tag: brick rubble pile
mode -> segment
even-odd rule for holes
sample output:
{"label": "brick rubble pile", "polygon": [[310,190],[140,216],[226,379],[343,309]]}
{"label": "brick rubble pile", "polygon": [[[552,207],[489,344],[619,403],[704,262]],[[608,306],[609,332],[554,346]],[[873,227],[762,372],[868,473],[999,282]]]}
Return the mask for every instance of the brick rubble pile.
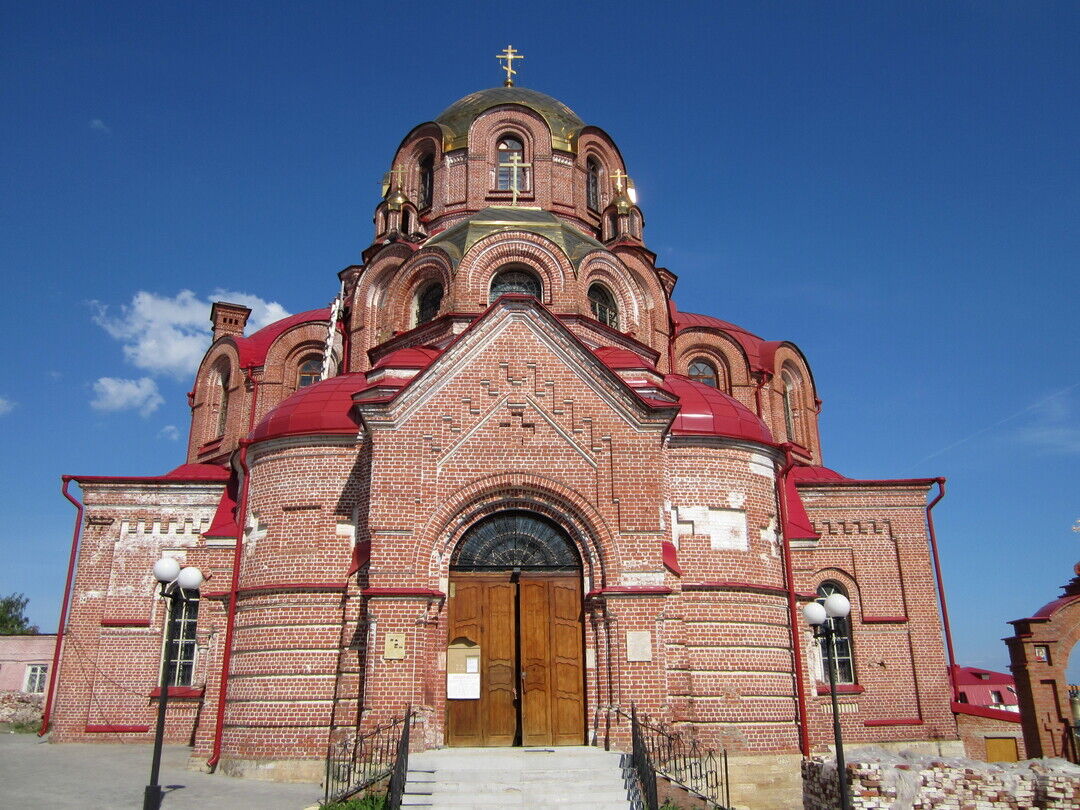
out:
{"label": "brick rubble pile", "polygon": [[36,723],[41,720],[43,700],[42,696],[15,691],[0,691],[0,723]]}
{"label": "brick rubble pile", "polygon": [[[1080,767],[1059,759],[1038,759],[1015,763],[987,763],[961,758],[936,757],[889,752],[879,748],[868,747],[851,750],[847,760],[853,810],[1036,810],[1075,810],[1080,807]],[[831,810],[839,806],[835,759],[813,758],[802,763],[804,810]]]}

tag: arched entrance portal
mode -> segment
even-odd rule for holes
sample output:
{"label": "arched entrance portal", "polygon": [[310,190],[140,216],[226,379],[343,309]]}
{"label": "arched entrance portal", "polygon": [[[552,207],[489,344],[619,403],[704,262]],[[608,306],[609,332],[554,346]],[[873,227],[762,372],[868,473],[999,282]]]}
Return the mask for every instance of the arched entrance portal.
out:
{"label": "arched entrance portal", "polygon": [[486,517],[468,529],[452,555],[448,615],[448,645],[447,744],[452,746],[579,745],[584,742],[585,727],[581,559],[567,534],[552,521],[529,511],[508,510]]}

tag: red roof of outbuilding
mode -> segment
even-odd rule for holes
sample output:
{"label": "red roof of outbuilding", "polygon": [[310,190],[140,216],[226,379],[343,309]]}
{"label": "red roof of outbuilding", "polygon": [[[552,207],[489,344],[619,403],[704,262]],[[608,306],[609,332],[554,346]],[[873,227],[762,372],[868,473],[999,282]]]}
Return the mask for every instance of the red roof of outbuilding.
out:
{"label": "red roof of outbuilding", "polygon": [[275,340],[291,328],[311,322],[328,322],[330,317],[330,308],[324,308],[295,314],[270,324],[247,337],[234,337],[237,346],[241,368],[248,368],[262,365],[271,346]]}
{"label": "red roof of outbuilding", "polygon": [[746,407],[729,395],[715,388],[680,375],[666,375],[664,379],[667,386],[679,399],[680,411],[671,424],[671,433],[681,435],[717,435],[743,439],[773,445],[773,439],[766,425]]}
{"label": "red roof of outbuilding", "polygon": [[284,400],[262,419],[251,434],[251,441],[258,441],[290,435],[331,434],[348,434],[358,432],[358,422],[352,417],[353,395],[371,386],[363,373],[353,373],[330,378],[301,389]]}
{"label": "red roof of outbuilding", "polygon": [[376,362],[372,369],[391,368],[411,368],[422,369],[427,367],[442,353],[438,350],[427,347],[412,347],[395,350]]}
{"label": "red roof of outbuilding", "polygon": [[227,480],[230,475],[228,468],[213,464],[194,463],[180,465],[166,474],[161,478],[177,480],[202,481],[210,481]]}
{"label": "red roof of outbuilding", "polygon": [[973,667],[957,666],[956,671],[956,681],[958,685],[1000,685],[1015,686],[1014,676],[1005,673]]}

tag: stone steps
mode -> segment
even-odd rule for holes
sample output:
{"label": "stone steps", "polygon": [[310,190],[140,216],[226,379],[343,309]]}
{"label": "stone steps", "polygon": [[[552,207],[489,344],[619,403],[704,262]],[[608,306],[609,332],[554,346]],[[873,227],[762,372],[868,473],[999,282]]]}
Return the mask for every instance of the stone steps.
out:
{"label": "stone steps", "polygon": [[629,810],[629,803],[620,763],[620,754],[585,746],[551,748],[455,748],[411,754],[402,807],[436,810],[464,810],[468,808],[526,808],[567,810]]}

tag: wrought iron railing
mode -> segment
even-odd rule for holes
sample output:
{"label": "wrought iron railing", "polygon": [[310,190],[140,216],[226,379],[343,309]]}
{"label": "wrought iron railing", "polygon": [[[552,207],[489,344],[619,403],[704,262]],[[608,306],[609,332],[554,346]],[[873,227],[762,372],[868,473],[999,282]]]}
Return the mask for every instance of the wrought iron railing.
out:
{"label": "wrought iron railing", "polygon": [[639,715],[632,704],[630,714],[626,714],[622,709],[616,709],[616,713],[630,721],[632,742],[631,763],[637,785],[637,797],[643,810],[658,810],[656,775],[661,775],[719,810],[730,807],[730,793],[728,775],[728,760],[726,750],[719,752],[703,747],[695,737],[688,739],[661,721],[652,720],[646,715]]}
{"label": "wrought iron railing", "polygon": [[391,810],[399,810],[408,766],[409,732],[414,712],[409,708],[403,718],[395,719],[364,734],[352,734],[330,743],[327,756],[324,799],[326,804],[342,801],[388,778],[388,805]]}

